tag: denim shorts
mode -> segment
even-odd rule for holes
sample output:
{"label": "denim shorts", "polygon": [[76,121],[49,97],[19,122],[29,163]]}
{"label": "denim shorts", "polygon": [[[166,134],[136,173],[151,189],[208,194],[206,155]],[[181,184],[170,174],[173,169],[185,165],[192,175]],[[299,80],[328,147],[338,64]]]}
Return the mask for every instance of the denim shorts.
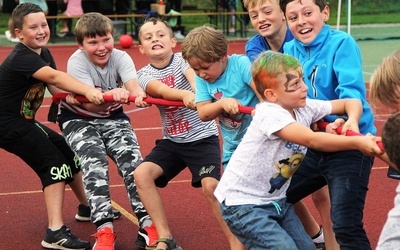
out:
{"label": "denim shorts", "polygon": [[285,198],[271,203],[257,205],[251,204],[230,206],[226,206],[224,201],[220,206],[223,218],[226,222],[233,234],[249,249],[270,249],[293,250],[297,249],[304,250],[315,249],[315,246],[311,238],[306,232],[301,222],[295,213],[292,205],[288,203]]}

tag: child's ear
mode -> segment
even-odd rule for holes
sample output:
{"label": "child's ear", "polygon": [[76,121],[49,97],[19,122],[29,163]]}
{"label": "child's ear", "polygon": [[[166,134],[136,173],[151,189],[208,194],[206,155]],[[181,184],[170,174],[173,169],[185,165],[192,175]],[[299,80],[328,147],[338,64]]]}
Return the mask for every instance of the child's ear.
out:
{"label": "child's ear", "polygon": [[329,19],[330,14],[330,10],[329,6],[325,6],[325,7],[322,11],[322,12],[324,15],[324,22],[327,22]]}
{"label": "child's ear", "polygon": [[139,51],[141,54],[145,54],[145,52],[142,46],[142,45],[139,44],[138,47]]}
{"label": "child's ear", "polygon": [[174,36],[172,39],[172,48],[175,48],[177,44],[177,40]]}
{"label": "child's ear", "polygon": [[228,55],[226,54],[224,55],[220,58],[220,60],[223,64],[224,63],[228,61]]}
{"label": "child's ear", "polygon": [[265,89],[263,95],[264,93],[264,96],[266,100],[267,101],[271,102],[275,102],[277,99],[277,97],[275,91],[273,89],[267,88],[269,89]]}
{"label": "child's ear", "polygon": [[15,31],[15,36],[18,38],[22,38],[23,36],[22,35],[22,31],[20,29],[16,28],[15,27],[14,33]]}

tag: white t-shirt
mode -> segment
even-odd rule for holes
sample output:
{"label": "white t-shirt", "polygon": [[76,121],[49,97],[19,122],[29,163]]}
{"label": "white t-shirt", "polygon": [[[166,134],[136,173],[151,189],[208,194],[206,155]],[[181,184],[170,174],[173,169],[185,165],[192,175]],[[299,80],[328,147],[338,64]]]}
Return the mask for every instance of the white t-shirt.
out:
{"label": "white t-shirt", "polygon": [[254,117],[246,133],[238,147],[234,153],[215,191],[215,195],[221,204],[224,200],[226,205],[261,204],[269,203],[286,197],[286,191],[290,183],[291,177],[298,167],[305,155],[307,150],[305,146],[299,145],[282,139],[273,134],[291,123],[296,122],[300,123],[308,127],[313,123],[330,114],[332,109],[331,102],[325,101],[308,99],[305,107],[294,110],[296,119],[294,119],[288,111],[280,106],[272,103],[265,102],[257,105]]}

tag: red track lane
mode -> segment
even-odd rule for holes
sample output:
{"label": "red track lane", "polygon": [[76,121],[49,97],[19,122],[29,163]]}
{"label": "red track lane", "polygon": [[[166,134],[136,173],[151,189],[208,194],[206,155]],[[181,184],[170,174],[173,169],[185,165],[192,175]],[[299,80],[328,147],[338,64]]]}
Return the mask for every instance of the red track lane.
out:
{"label": "red track lane", "polygon": [[[43,238],[47,220],[43,197],[38,179],[30,168],[17,157],[0,149],[0,155],[2,162],[0,170],[0,208],[2,225],[0,229],[0,249],[8,250],[23,249],[41,249],[40,242]],[[166,188],[160,190],[164,201],[171,229],[179,244],[185,249],[197,250],[212,249],[229,249],[228,243],[211,213],[210,209],[202,195],[200,189],[195,189],[190,186],[190,174],[187,170],[178,175]],[[373,168],[366,202],[364,223],[373,248],[375,247],[388,212],[393,206],[393,199],[398,181],[386,177],[387,166],[377,158]],[[118,175],[114,164],[110,162],[110,178],[112,199],[115,205],[123,212],[123,216],[115,222],[115,230],[117,235],[116,250],[136,249],[134,245],[138,229],[126,195],[122,180]],[[124,108],[130,116],[141,146],[142,154],[145,155],[149,153],[154,144],[154,140],[161,137],[159,112],[155,106],[143,110],[134,108],[132,104]],[[75,234],[94,243],[94,238],[90,236],[95,232],[95,227],[90,223],[78,223],[73,219],[76,212],[77,201],[71,191],[67,190],[65,200],[65,222]],[[76,46],[54,46],[50,47],[59,70],[65,70],[67,57],[75,50]],[[133,58],[138,69],[147,64],[147,58],[140,54],[136,46],[126,50]],[[388,110],[382,109],[376,111],[376,124],[380,133],[384,121],[388,116]],[[236,41],[229,44],[229,53],[243,53],[245,43]],[[50,100],[48,97],[40,110],[36,120],[46,121]],[[11,50],[10,47],[0,47],[0,63]],[[306,198],[306,202],[313,214],[317,217],[317,212],[313,206],[310,198]],[[59,131],[57,124],[47,123],[50,127]]]}

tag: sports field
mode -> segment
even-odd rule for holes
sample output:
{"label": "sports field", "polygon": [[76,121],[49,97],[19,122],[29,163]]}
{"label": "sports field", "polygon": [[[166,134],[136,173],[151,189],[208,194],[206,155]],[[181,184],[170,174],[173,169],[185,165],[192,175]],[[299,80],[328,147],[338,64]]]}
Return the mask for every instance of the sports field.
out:
{"label": "sports field", "polygon": [[[8,250],[15,249],[41,249],[40,244],[47,224],[46,213],[40,184],[38,179],[30,168],[17,157],[0,149],[0,155],[2,162],[0,170],[0,209],[2,225],[0,229],[0,249]],[[172,232],[180,245],[185,249],[197,250],[214,249],[223,250],[228,248],[228,244],[212,215],[208,206],[199,189],[190,188],[190,175],[188,171],[184,171],[178,176],[165,188],[161,190]],[[398,181],[386,177],[387,167],[382,161],[376,159],[372,172],[366,204],[364,224],[373,248],[375,248],[378,238],[388,212],[393,205],[393,199]],[[114,164],[110,163],[110,172],[111,190],[114,207],[122,211],[123,217],[114,223],[117,236],[116,245],[117,250],[136,249],[134,245],[138,228],[136,219],[131,211],[122,181],[118,175]],[[156,139],[161,137],[160,119],[156,108],[138,109],[129,104],[125,109],[132,120],[132,124],[137,134],[143,155],[149,153]],[[359,41],[364,61],[363,70],[366,83],[375,68],[385,56],[399,48],[399,40],[383,40],[381,41]],[[65,204],[65,222],[77,236],[88,239],[94,244],[94,238],[90,236],[95,232],[94,226],[89,223],[79,223],[72,218],[76,212],[77,202],[69,188],[66,193]],[[50,48],[60,70],[65,70],[67,59],[77,47],[73,45],[61,46],[57,45]],[[57,125],[46,121],[50,101],[47,97],[36,119],[59,131]],[[138,69],[147,64],[147,60],[134,46],[126,50],[133,58]],[[230,41],[228,54],[243,53],[245,41]],[[389,114],[382,110],[376,113],[376,125],[380,133],[384,121]],[[3,46],[0,49],[0,63],[13,47]],[[306,201],[314,215],[318,214],[308,197]]]}

